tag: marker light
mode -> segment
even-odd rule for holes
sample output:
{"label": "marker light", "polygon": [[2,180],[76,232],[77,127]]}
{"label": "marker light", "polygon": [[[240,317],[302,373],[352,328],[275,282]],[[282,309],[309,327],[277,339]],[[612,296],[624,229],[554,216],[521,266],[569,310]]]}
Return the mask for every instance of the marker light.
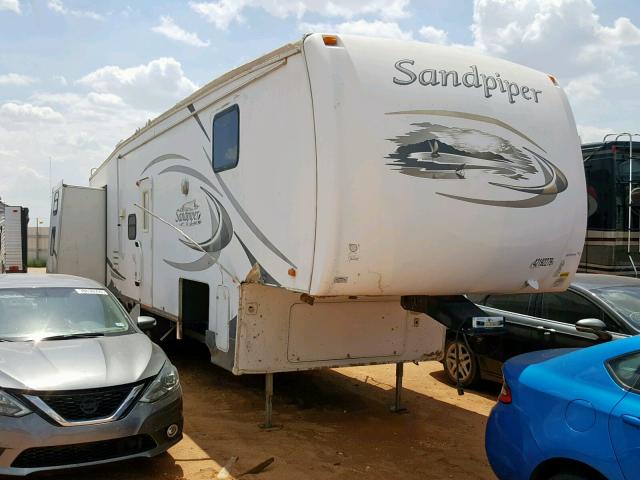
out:
{"label": "marker light", "polygon": [[559,84],[555,76],[550,74],[549,73],[548,77],[554,85],[555,86],[559,86]]}
{"label": "marker light", "polygon": [[323,41],[326,46],[337,46],[338,44],[338,39],[337,35],[322,35]]}
{"label": "marker light", "polygon": [[512,402],[512,396],[511,391],[508,385],[504,382],[500,393],[498,399],[499,402],[505,404],[511,404]]}

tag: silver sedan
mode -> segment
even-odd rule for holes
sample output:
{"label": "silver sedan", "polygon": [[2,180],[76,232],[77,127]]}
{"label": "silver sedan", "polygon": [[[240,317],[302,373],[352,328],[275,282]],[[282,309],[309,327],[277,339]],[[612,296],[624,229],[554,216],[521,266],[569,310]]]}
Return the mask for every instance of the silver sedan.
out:
{"label": "silver sedan", "polygon": [[136,457],[151,457],[165,451],[182,438],[182,394],[177,371],[160,348],[141,331],[156,324],[152,317],[140,317],[135,324],[113,295],[102,286],[90,280],[71,275],[0,275],[0,474],[24,475],[37,471],[92,465]]}

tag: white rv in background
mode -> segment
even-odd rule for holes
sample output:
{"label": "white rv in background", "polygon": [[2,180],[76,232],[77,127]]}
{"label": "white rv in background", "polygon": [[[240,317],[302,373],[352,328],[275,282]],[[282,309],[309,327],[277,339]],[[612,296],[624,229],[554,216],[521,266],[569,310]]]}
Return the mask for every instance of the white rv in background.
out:
{"label": "white rv in background", "polygon": [[[105,284],[127,304],[136,305],[176,323],[178,329],[206,341],[213,362],[237,374],[277,372],[376,363],[398,363],[436,358],[443,349],[444,328],[419,306],[460,294],[564,290],[572,280],[583,248],[586,215],[585,183],[577,131],[567,99],[552,77],[522,66],[458,49],[407,41],[313,34],[268,54],[209,83],[122,142],[90,178],[91,188],[103,190],[106,200],[106,249],[96,243],[95,256],[106,261]],[[88,213],[73,220],[91,230],[102,231],[103,216]],[[446,317],[452,310],[435,308],[434,316]]]}
{"label": "white rv in background", "polygon": [[0,273],[23,273],[27,271],[27,239],[28,241],[27,229],[29,220],[28,213],[28,208],[17,206],[11,206],[0,202]]}

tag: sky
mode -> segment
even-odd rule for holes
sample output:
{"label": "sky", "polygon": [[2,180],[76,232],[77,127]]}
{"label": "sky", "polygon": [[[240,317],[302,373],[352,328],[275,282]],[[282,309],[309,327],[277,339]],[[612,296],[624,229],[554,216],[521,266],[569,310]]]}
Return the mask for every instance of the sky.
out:
{"label": "sky", "polygon": [[0,0],[0,198],[7,203],[30,207],[31,226],[38,218],[48,225],[50,186],[60,183],[87,185],[91,168],[99,166],[119,141],[213,78],[309,32],[346,33],[406,39],[468,48],[520,63],[555,75],[569,96],[582,141],[599,141],[608,132],[640,131],[640,0],[190,0],[185,1],[153,0]]}

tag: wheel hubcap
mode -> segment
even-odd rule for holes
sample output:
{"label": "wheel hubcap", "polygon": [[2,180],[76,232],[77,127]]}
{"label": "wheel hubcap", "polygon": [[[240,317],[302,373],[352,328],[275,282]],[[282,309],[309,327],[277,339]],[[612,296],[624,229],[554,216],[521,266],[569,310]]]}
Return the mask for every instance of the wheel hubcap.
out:
{"label": "wheel hubcap", "polygon": [[[470,352],[467,349],[465,345],[459,344],[451,344],[448,349],[445,360],[446,362],[446,366],[452,378],[458,378],[457,367],[459,365],[460,372],[459,375],[460,381],[464,382],[468,380],[472,372],[472,360]],[[456,346],[457,348],[457,353],[459,357],[458,365],[456,362]]]}

